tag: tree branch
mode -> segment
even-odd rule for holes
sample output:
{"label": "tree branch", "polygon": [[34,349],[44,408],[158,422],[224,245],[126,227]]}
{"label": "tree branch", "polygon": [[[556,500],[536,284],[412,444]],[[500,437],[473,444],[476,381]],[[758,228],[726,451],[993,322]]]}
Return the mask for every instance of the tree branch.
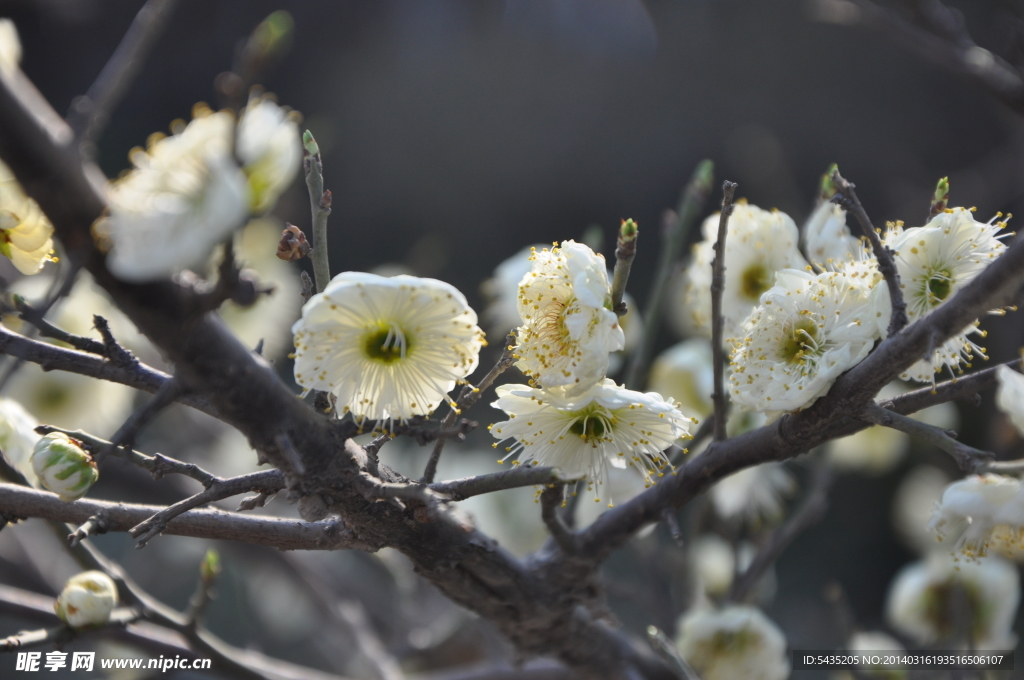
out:
{"label": "tree branch", "polygon": [[837,168],[833,170],[831,179],[836,191],[833,201],[855,216],[861,228],[862,235],[868,238],[877,261],[879,271],[884,277],[890,296],[892,312],[886,336],[891,337],[904,328],[908,322],[905,302],[903,298],[898,271],[895,264],[892,251],[882,244],[879,234],[874,227],[855,192],[855,186],[840,175]]}
{"label": "tree branch", "polygon": [[636,254],[636,243],[638,236],[638,227],[632,219],[622,221],[617,240],[617,245],[615,253],[616,259],[611,287],[612,310],[620,317],[625,315],[627,311],[623,302],[623,298],[633,261]]}
{"label": "tree branch", "polygon": [[557,511],[563,504],[564,485],[560,484],[551,484],[540,494],[540,501],[542,513],[542,519],[554,539],[564,553],[570,555],[575,554],[577,547],[575,534],[567,528]]}
{"label": "tree branch", "polygon": [[529,486],[554,484],[564,481],[558,475],[556,469],[548,467],[520,466],[509,470],[467,478],[430,484],[429,488],[436,492],[447,496],[456,501],[501,490]]}
{"label": "tree branch", "polygon": [[952,456],[963,471],[973,473],[983,469],[992,462],[994,454],[965,445],[954,438],[955,434],[937,427],[891,411],[871,402],[863,412],[864,418],[874,424],[895,429],[941,449]]}
{"label": "tree branch", "polygon": [[712,341],[714,384],[714,391],[712,398],[714,405],[714,441],[720,441],[726,439],[726,427],[728,404],[724,383],[725,360],[723,342],[723,328],[724,320],[722,308],[722,300],[725,284],[725,266],[726,240],[729,219],[733,211],[733,201],[737,184],[727,180],[723,182],[723,197],[717,237],[714,247],[715,255],[712,266],[711,302],[712,310]]}

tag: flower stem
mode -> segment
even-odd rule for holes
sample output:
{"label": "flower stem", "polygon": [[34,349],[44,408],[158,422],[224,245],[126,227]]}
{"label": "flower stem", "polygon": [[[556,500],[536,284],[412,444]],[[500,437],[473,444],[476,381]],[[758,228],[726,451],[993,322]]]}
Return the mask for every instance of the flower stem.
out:
{"label": "flower stem", "polygon": [[318,145],[308,129],[303,135],[305,179],[310,196],[313,227],[313,247],[310,254],[313,265],[317,293],[322,293],[331,277],[328,256],[327,229],[327,220],[331,212],[332,196],[330,191],[325,191],[323,187],[322,162]]}
{"label": "flower stem", "polygon": [[612,310],[619,316],[625,315],[626,311],[623,301],[625,289],[636,252],[636,243],[638,235],[638,226],[631,218],[622,221],[617,241],[616,256],[616,262],[613,273],[613,279],[611,287],[612,303]]}
{"label": "flower stem", "polygon": [[714,381],[714,392],[712,396],[714,407],[714,441],[720,441],[726,439],[726,424],[728,404],[725,393],[724,380],[723,326],[722,299],[725,283],[725,268],[724,261],[728,223],[734,207],[733,201],[737,184],[727,180],[723,182],[723,198],[717,238],[714,248],[715,256],[711,266],[713,271],[711,289],[712,313],[712,342]]}

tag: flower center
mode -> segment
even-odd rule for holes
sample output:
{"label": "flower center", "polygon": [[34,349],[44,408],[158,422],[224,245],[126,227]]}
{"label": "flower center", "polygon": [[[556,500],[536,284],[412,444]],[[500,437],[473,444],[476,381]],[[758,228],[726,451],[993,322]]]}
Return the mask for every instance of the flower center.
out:
{"label": "flower center", "polygon": [[931,306],[936,306],[945,300],[949,295],[952,289],[953,281],[950,270],[941,270],[932,273],[927,283],[928,301]]}
{"label": "flower center", "polygon": [[763,263],[758,263],[750,266],[742,272],[741,281],[741,288],[744,296],[748,298],[756,300],[760,298],[761,294],[769,290],[772,286],[773,273]]}
{"label": "flower center", "polygon": [[794,324],[784,339],[782,347],[782,358],[788,363],[803,363],[807,357],[817,355],[819,348],[818,336],[819,329],[812,319],[802,318]]}
{"label": "flower center", "polygon": [[613,429],[614,418],[602,409],[590,407],[569,415],[577,417],[568,430],[587,442],[602,440]]}
{"label": "flower center", "polygon": [[364,338],[364,352],[368,358],[387,364],[404,359],[411,348],[412,344],[411,340],[400,327],[393,323],[387,323],[381,322],[376,326],[369,328]]}

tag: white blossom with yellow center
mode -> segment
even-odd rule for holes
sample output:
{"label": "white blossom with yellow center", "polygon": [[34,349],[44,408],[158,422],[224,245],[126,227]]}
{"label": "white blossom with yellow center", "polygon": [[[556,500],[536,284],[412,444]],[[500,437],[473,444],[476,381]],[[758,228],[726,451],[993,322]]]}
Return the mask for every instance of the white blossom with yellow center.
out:
{"label": "white blossom with yellow center", "polygon": [[595,486],[597,502],[608,482],[608,465],[624,469],[628,464],[639,470],[648,485],[663,475],[669,463],[663,452],[687,434],[692,421],[681,414],[672,401],[666,401],[660,394],[635,392],[616,385],[612,380],[606,379],[581,393],[570,394],[560,389],[549,390],[533,388],[526,385],[501,385],[496,391],[498,398],[492,405],[508,414],[509,420],[493,424],[489,429],[498,442],[511,438],[516,441],[506,448],[509,457],[518,456],[517,464],[527,463],[558,468],[564,479],[586,479]]}
{"label": "white blossom with yellow center", "polygon": [[212,112],[197,105],[194,119],[178,133],[168,137],[153,135],[147,150],[136,149],[130,154],[134,168],[113,185],[110,193],[111,211],[109,218],[97,224],[98,235],[112,247],[106,265],[114,275],[125,281],[142,282],[164,278],[180,270],[203,265],[214,246],[223,241],[240,225],[249,211],[250,191],[247,177],[231,155],[234,118],[229,112]]}
{"label": "white blossom with yellow center", "polygon": [[9,168],[0,161],[0,253],[9,258],[21,274],[29,275],[37,273],[47,261],[52,260],[53,244],[52,238],[53,227],[36,202],[27,196]]}
{"label": "white blossom with yellow center", "polygon": [[920,645],[944,644],[948,648],[951,644],[962,644],[967,641],[954,639],[961,624],[962,611],[966,608],[971,649],[981,650],[1012,650],[1018,637],[1012,632],[1020,597],[1019,575],[1016,567],[1000,558],[992,557],[980,562],[958,562],[946,555],[933,553],[927,559],[907,565],[896,576],[887,594],[886,615],[892,628]]}
{"label": "white blossom with yellow center", "polygon": [[758,608],[744,605],[729,605],[720,610],[695,608],[681,618],[676,643],[678,650],[702,680],[784,680],[789,677],[790,667],[784,634]]}
{"label": "white blossom with yellow center", "polygon": [[1024,548],[1024,485],[1016,478],[993,474],[969,476],[951,484],[944,490],[940,503],[935,507],[928,528],[935,533],[937,539],[945,545],[956,555],[963,555],[970,559],[986,557],[991,550],[1000,553],[1015,553]]}
{"label": "white blossom with yellow center", "polygon": [[281,107],[268,97],[251,98],[238,123],[236,154],[243,164],[243,170],[248,178],[250,193],[250,206],[253,213],[262,213],[272,208],[281,194],[293,181],[301,165],[302,157],[302,146],[296,115]]}
{"label": "white blossom with yellow center", "polygon": [[[939,214],[924,227],[903,228],[899,223],[890,225],[883,242],[893,250],[909,322],[913,323],[927,315],[950,299],[1006,249],[997,233],[1007,225],[996,216],[986,223],[975,221],[971,211],[963,208],[953,208]],[[974,324],[942,344],[932,355],[916,363],[899,377],[922,382],[935,382],[935,375],[944,368],[959,373],[975,354],[985,358],[985,349],[968,338],[971,334],[986,335]],[[887,286],[878,286],[878,323],[880,330],[886,328],[892,311]]]}
{"label": "white blossom with yellow center", "polygon": [[617,316],[611,309],[611,293],[604,258],[586,246],[570,240],[560,246],[534,253],[532,270],[520,281],[517,307],[524,324],[518,328],[516,350],[517,366],[536,383],[546,388],[568,387],[570,391],[585,391],[603,379],[608,369],[609,353],[624,348],[625,336]]}
{"label": "white blossom with yellow center", "polygon": [[[734,211],[729,221],[724,260],[726,271],[722,303],[725,337],[738,337],[742,332],[742,324],[757,304],[762,295],[776,284],[776,272],[787,268],[802,269],[808,265],[798,248],[799,232],[793,220],[786,214],[776,210],[767,211],[751,205],[742,203],[734,206]],[[695,329],[707,337],[711,336],[711,300],[712,266],[720,216],[716,214],[706,219],[702,228],[704,239],[693,247],[693,259],[686,271],[687,284],[684,304],[690,312]]]}
{"label": "white blossom with yellow center", "polygon": [[834,271],[813,275],[804,271],[784,270],[778,274],[776,286],[764,294],[760,304],[745,323],[746,335],[737,343],[731,364],[730,393],[736,403],[749,410],[766,412],[771,417],[805,408],[826,393],[838,376],[861,361],[869,353],[878,334],[869,289],[850,277]]}
{"label": "white blossom with yellow center", "polygon": [[345,272],[335,277],[322,293],[315,295],[303,306],[301,318],[292,327],[296,351],[294,372],[296,380],[303,388],[329,391],[336,396],[340,413],[350,412],[358,418],[401,420],[433,412],[457,383],[476,368],[485,337],[477,325],[477,317],[462,294],[451,285],[437,280],[401,275],[388,278],[362,272]]}

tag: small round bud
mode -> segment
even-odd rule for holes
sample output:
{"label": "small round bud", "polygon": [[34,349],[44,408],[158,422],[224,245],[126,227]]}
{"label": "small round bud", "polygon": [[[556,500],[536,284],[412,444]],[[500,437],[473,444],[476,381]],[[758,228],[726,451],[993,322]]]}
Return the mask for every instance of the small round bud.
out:
{"label": "small round bud", "polygon": [[91,456],[74,440],[62,433],[56,432],[42,437],[37,443],[32,454],[32,467],[41,484],[67,502],[81,498],[98,479],[99,475],[96,465]]}
{"label": "small round bud", "polygon": [[77,629],[102,625],[107,622],[113,609],[118,603],[118,595],[116,586],[112,579],[101,571],[88,571],[80,573],[68,580],[55,603],[55,611],[58,617],[72,628]]}

